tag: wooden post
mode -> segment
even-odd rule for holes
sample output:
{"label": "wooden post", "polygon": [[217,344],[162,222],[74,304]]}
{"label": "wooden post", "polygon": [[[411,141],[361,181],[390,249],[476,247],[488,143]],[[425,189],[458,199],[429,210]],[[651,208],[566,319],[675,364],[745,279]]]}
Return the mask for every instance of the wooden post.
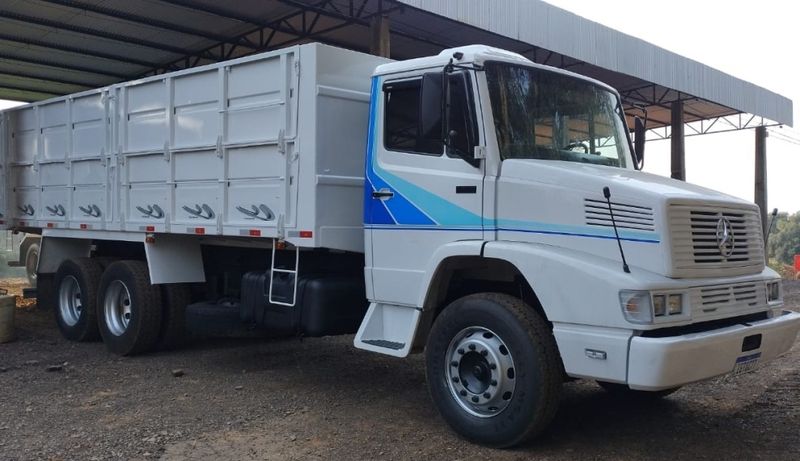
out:
{"label": "wooden post", "polygon": [[763,232],[766,240],[766,233],[768,228],[767,195],[767,173],[766,146],[767,130],[765,126],[758,126],[755,130],[755,170],[754,193],[754,201],[759,206]]}
{"label": "wooden post", "polygon": [[370,25],[371,33],[371,41],[370,52],[375,55],[390,58],[390,37],[389,18],[385,15],[379,14],[372,17]]}
{"label": "wooden post", "polygon": [[684,129],[683,106],[683,101],[673,101],[671,107],[671,177],[680,180],[685,181],[686,177],[685,166],[685,148]]}

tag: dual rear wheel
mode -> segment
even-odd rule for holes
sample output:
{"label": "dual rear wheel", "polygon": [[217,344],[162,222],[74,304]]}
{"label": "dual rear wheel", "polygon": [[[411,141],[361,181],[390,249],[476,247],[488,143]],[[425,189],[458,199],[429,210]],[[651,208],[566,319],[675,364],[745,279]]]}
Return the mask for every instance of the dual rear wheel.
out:
{"label": "dual rear wheel", "polygon": [[55,298],[54,302],[56,321],[63,335],[68,339],[78,341],[90,341],[101,337],[109,350],[119,355],[135,355],[158,349],[173,348],[182,342],[184,335],[184,311],[189,302],[189,293],[186,285],[151,285],[146,263],[142,261],[128,260],[115,261],[107,258],[77,258],[63,262],[54,277]]}

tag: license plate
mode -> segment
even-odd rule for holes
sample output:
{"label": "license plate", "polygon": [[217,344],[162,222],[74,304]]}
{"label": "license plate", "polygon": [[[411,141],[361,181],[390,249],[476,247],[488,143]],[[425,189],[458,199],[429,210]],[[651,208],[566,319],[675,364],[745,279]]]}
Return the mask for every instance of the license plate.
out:
{"label": "license plate", "polygon": [[739,375],[750,372],[756,369],[758,366],[761,355],[760,351],[759,353],[752,354],[744,356],[737,358],[735,366],[732,372],[733,376]]}

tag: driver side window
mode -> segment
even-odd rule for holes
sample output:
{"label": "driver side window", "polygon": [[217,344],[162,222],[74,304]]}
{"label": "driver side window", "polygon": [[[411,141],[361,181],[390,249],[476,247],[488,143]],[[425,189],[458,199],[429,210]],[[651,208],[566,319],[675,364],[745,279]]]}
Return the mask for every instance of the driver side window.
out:
{"label": "driver side window", "polygon": [[443,151],[443,143],[436,134],[426,136],[422,131],[419,117],[420,113],[421,79],[416,79],[397,82],[389,82],[384,85],[384,103],[385,109],[384,142],[386,149],[394,151],[434,155],[441,155]]}

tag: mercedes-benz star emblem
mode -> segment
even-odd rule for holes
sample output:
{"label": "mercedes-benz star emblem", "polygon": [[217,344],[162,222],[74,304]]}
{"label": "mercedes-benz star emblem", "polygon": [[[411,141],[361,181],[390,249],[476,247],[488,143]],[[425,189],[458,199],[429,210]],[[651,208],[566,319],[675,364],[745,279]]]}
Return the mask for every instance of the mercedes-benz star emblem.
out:
{"label": "mercedes-benz star emblem", "polygon": [[728,219],[722,216],[717,223],[716,234],[717,245],[722,256],[726,258],[730,257],[734,251],[735,243],[735,238],[732,225]]}

